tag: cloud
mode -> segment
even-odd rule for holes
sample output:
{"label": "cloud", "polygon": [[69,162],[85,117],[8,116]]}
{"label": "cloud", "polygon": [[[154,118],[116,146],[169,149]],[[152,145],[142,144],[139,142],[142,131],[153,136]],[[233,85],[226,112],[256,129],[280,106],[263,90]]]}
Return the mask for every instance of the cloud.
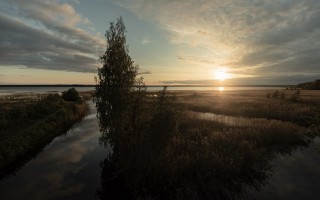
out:
{"label": "cloud", "polygon": [[138,74],[141,75],[148,75],[153,73],[149,70],[139,70]]}
{"label": "cloud", "polygon": [[177,57],[178,61],[184,64],[212,64],[217,63],[214,60],[206,58],[207,57],[191,56],[181,56],[183,55]]}
{"label": "cloud", "polygon": [[[99,65],[98,58],[103,52],[104,42],[100,37],[94,37],[76,26],[80,24],[88,26],[90,29],[91,24],[88,19],[83,17],[77,13],[71,5],[59,3],[55,1],[44,1],[34,0],[26,2],[27,1],[12,0],[14,1],[5,1],[7,6],[1,9],[0,18],[0,24],[1,28],[0,33],[1,38],[0,45],[0,65],[7,66],[22,66],[34,68],[81,72],[95,72]],[[18,17],[12,17],[15,13]]]}
{"label": "cloud", "polygon": [[144,45],[147,45],[152,43],[152,42],[149,37],[147,37],[143,39],[141,43]]}
{"label": "cloud", "polygon": [[[224,1],[214,0],[210,1],[201,0],[196,3],[192,1],[168,0],[151,1],[143,0],[121,0],[118,4],[126,8],[144,20],[153,22],[158,24],[160,28],[165,30],[171,43],[179,47],[179,54],[185,55],[177,58],[183,63],[200,64],[205,64],[196,60],[213,60],[216,66],[227,67],[232,71],[244,69],[251,73],[247,75],[259,77],[263,75],[270,78],[276,73],[286,79],[289,75],[320,73],[319,63],[320,47],[320,1],[314,0],[298,1],[300,0],[282,1],[272,0],[268,1],[262,0],[228,0]],[[203,56],[196,52],[199,48],[206,50]],[[214,63],[206,63],[210,66]]]}
{"label": "cloud", "polygon": [[213,86],[218,85],[222,85],[226,86],[231,85],[270,85],[268,84],[277,85],[295,85],[298,83],[306,82],[308,81],[312,81],[316,79],[319,79],[319,74],[302,74],[298,73],[300,74],[283,74],[270,76],[268,75],[262,75],[258,77],[247,77],[237,78],[227,79],[223,81],[215,80],[211,79],[195,80],[192,79],[188,80],[170,80],[158,81],[162,84],[167,85],[209,85]]}
{"label": "cloud", "polygon": [[164,81],[160,81],[161,84],[168,85],[215,85],[219,82],[218,81],[212,80],[207,79],[209,80],[172,80]]}

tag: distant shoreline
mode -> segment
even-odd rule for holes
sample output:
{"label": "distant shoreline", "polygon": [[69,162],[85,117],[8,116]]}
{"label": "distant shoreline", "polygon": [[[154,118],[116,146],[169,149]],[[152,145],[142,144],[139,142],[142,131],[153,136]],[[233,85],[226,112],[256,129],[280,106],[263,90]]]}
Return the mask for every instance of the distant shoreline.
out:
{"label": "distant shoreline", "polygon": [[[227,87],[296,87],[296,85],[226,85],[220,84],[222,85],[146,85],[146,87],[222,87],[220,86]],[[75,84],[67,85],[69,84],[45,85],[39,85],[31,84],[29,85],[0,85],[0,89],[2,87],[95,87],[95,85],[94,85],[88,84],[90,85],[82,84]]]}

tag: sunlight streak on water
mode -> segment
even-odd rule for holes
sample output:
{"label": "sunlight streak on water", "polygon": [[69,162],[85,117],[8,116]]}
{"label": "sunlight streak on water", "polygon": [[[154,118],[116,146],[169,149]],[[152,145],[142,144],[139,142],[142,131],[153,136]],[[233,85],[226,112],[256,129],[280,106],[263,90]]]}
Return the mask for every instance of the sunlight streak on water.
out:
{"label": "sunlight streak on water", "polygon": [[[252,125],[252,119],[240,117],[236,117],[224,115],[220,115],[212,113],[206,113],[189,111],[188,114],[193,117],[201,119],[214,121],[219,122],[225,124],[229,126],[233,126],[244,127]],[[259,119],[262,120],[267,120],[265,119]]]}
{"label": "sunlight streak on water", "polygon": [[225,125],[233,127],[249,127],[256,128],[263,127],[280,126],[284,127],[287,126],[294,129],[304,130],[304,128],[297,125],[289,122],[285,122],[277,120],[273,120],[264,118],[251,118],[239,117],[223,115],[220,115],[212,113],[204,113],[200,112],[188,111],[187,114],[192,117],[205,120],[209,120],[225,124]]}

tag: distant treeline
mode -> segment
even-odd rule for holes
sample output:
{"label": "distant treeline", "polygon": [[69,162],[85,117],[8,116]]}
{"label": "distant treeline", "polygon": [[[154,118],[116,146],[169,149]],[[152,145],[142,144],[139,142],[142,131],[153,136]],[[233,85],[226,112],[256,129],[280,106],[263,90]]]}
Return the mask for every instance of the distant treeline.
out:
{"label": "distant treeline", "polygon": [[299,88],[313,90],[320,90],[320,79],[317,80],[313,81],[315,82],[311,82],[301,83],[296,86]]}

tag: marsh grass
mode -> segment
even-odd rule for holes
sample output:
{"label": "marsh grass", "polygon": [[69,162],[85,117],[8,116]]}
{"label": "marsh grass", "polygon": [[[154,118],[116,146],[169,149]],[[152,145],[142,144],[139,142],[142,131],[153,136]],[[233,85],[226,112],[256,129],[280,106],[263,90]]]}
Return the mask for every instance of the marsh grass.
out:
{"label": "marsh grass", "polygon": [[[234,95],[231,91],[230,93],[226,92],[224,96],[209,95],[201,98],[189,98],[181,97],[181,102],[187,110],[198,112],[207,112],[224,115],[252,118],[262,118],[273,119],[295,123],[304,126],[309,126],[318,122],[320,110],[318,104],[319,98],[318,94],[313,92],[307,93],[305,97],[301,94],[302,101],[294,102],[289,99],[266,99],[261,92],[256,92],[256,96],[254,92],[244,92]],[[291,91],[290,96],[297,92]]]}
{"label": "marsh grass", "polygon": [[[265,91],[243,91],[241,92],[201,92],[197,93],[179,92],[174,93],[176,100],[159,113],[157,110],[157,98],[149,98],[145,104],[147,112],[144,124],[137,130],[133,130],[127,135],[128,139],[123,144],[125,155],[116,162],[109,160],[103,161],[102,178],[102,187],[99,191],[101,199],[108,198],[118,198],[120,194],[127,194],[126,198],[141,199],[224,199],[247,198],[244,188],[251,187],[259,190],[260,186],[267,182],[272,173],[269,162],[279,155],[289,155],[296,149],[306,147],[312,142],[314,137],[319,136],[319,108],[315,101],[320,95],[314,93],[309,97],[301,97],[309,101],[299,102],[292,102],[282,98],[272,99],[265,98]],[[108,196],[108,192],[113,194]]]}

